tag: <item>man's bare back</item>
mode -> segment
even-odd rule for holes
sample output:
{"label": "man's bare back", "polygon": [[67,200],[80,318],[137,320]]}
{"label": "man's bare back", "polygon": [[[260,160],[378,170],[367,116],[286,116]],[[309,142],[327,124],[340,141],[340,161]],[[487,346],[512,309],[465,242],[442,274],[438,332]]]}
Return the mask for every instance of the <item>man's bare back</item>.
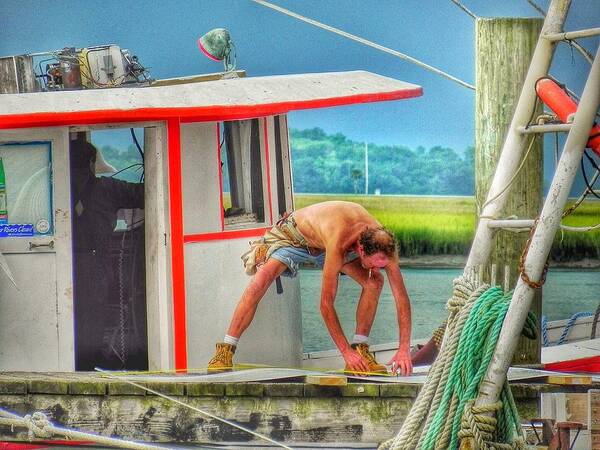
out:
{"label": "man's bare back", "polygon": [[310,247],[325,250],[346,252],[356,243],[361,233],[368,227],[381,227],[381,224],[374,219],[365,208],[358,204],[344,201],[327,201],[302,208],[294,212],[294,218],[297,224],[298,231],[305,237]]}

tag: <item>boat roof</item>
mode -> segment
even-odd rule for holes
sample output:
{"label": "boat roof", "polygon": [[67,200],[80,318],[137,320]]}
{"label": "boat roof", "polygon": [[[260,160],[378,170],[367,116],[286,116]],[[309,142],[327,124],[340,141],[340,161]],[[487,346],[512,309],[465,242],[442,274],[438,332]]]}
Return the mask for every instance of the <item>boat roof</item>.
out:
{"label": "boat roof", "polygon": [[405,99],[422,95],[422,87],[365,71],[318,73],[226,79],[168,86],[81,90],[11,94],[0,95],[0,128],[13,128],[161,120],[177,118],[183,122],[202,121],[233,120],[280,114],[298,110]]}

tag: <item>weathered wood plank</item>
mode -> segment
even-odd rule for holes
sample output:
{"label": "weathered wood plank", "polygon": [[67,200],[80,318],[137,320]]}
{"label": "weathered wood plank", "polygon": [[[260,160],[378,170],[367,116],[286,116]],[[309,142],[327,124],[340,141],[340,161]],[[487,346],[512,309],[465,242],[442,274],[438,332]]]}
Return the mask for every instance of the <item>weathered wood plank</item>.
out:
{"label": "weathered wood plank", "polygon": [[361,384],[357,383],[353,383],[342,387],[341,392],[342,397],[379,397],[380,393],[380,386],[377,384],[369,383]]}
{"label": "weathered wood plank", "polygon": [[[515,18],[477,18],[476,23],[476,126],[475,151],[476,201],[479,208],[484,204],[512,117],[542,25],[543,19]],[[521,218],[536,218],[542,203],[542,176],[543,164],[541,139],[534,142],[523,168],[512,184],[503,216],[515,215]],[[507,276],[511,288],[515,286],[518,275],[517,267],[520,255],[528,235],[499,231],[496,236],[495,246],[489,263],[501,268],[509,266],[511,272]],[[540,362],[540,339],[533,341],[521,339],[513,360],[518,364],[528,364]],[[537,292],[532,308],[539,320],[541,313],[541,294]],[[489,282],[491,278],[490,267],[485,267],[484,281]],[[541,113],[542,109],[538,106],[532,116]],[[504,279],[504,274],[498,278]]]}
{"label": "weathered wood plank", "polygon": [[[241,425],[284,442],[334,442],[373,443],[391,437],[396,433],[410,408],[412,400],[350,397],[342,398],[298,398],[284,397],[270,398],[248,397],[184,397],[178,399],[192,406],[233,421]],[[23,402],[25,396],[12,396],[0,397],[0,406],[23,415],[35,411],[43,411],[54,421],[65,426],[107,435],[116,435],[124,438],[160,442],[196,443],[205,442],[259,442],[246,433],[156,396],[94,396],[36,395]],[[0,440],[27,439],[26,431],[21,430],[11,433],[9,427],[0,427]]]}
{"label": "weathered wood plank", "polygon": [[264,397],[304,397],[304,383],[265,383],[264,386]]}
{"label": "weathered wood plank", "polygon": [[380,397],[391,397],[412,398],[416,398],[416,397],[421,387],[413,385],[397,384],[393,384],[384,384],[380,386]]}
{"label": "weathered wood plank", "polygon": [[225,396],[241,396],[262,397],[264,393],[263,383],[227,383],[225,386]]}
{"label": "weathered wood plank", "polygon": [[225,396],[225,384],[221,383],[194,383],[192,384],[186,384],[186,392],[188,396]]}

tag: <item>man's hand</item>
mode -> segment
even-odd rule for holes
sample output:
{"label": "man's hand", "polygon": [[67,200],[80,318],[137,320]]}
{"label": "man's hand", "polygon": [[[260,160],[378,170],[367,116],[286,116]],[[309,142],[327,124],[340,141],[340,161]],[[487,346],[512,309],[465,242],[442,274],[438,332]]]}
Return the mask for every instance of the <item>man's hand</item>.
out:
{"label": "man's hand", "polygon": [[350,349],[342,353],[342,355],[346,363],[347,368],[352,371],[359,372],[368,373],[369,369],[367,363],[359,353],[354,350],[355,349],[350,348]]}
{"label": "man's hand", "polygon": [[392,366],[391,369],[392,374],[397,375],[410,375],[412,372],[412,364],[410,355],[410,351],[407,349],[399,349],[393,357],[387,364]]}

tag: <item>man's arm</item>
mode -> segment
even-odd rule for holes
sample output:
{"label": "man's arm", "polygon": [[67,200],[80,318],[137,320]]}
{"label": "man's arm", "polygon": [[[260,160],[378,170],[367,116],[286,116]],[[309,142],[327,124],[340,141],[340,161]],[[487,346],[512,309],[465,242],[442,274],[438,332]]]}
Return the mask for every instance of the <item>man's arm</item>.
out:
{"label": "man's arm", "polygon": [[105,190],[111,199],[111,202],[116,209],[125,208],[123,209],[134,208],[144,208],[144,183],[134,183],[112,178],[101,178]]}
{"label": "man's arm", "polygon": [[408,375],[412,372],[412,365],[410,355],[411,321],[411,311],[410,302],[398,264],[397,260],[393,260],[385,269],[396,305],[397,315],[399,330],[399,347],[397,352],[388,364],[392,363],[392,372]]}
{"label": "man's arm", "polygon": [[320,308],[321,313],[326,326],[334,342],[341,353],[347,365],[353,370],[360,372],[368,372],[368,366],[361,356],[351,347],[342,330],[334,305],[335,298],[337,293],[338,277],[343,264],[343,256],[334,251],[327,251],[323,271]]}

